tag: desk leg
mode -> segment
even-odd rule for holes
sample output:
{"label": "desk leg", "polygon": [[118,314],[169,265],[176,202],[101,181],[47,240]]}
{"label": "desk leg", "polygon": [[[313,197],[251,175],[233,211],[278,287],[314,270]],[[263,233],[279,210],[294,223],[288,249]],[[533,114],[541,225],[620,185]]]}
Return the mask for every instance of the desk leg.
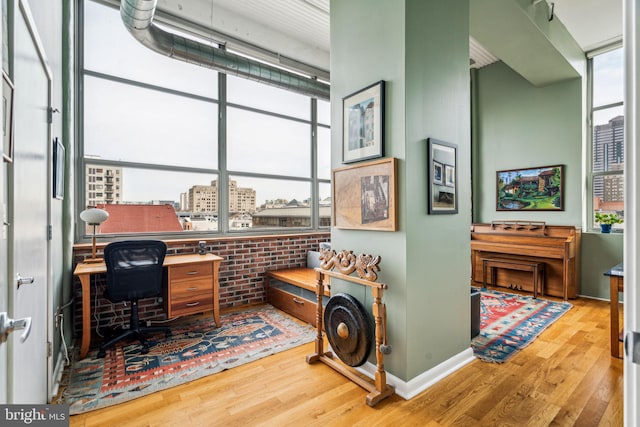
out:
{"label": "desk leg", "polygon": [[90,274],[82,274],[78,276],[81,283],[82,303],[82,338],[80,352],[80,359],[86,357],[90,346],[91,328],[90,314],[91,310],[90,301]]}
{"label": "desk leg", "polygon": [[618,293],[619,291],[618,282],[623,279],[616,276],[610,276],[610,337],[611,355],[612,357],[621,358],[619,336],[620,332],[619,315],[619,300]]}
{"label": "desk leg", "polygon": [[220,318],[219,301],[219,280],[218,275],[219,265],[219,261],[215,261],[213,267],[213,281],[214,279],[213,288],[213,310],[214,322],[219,329],[222,326]]}

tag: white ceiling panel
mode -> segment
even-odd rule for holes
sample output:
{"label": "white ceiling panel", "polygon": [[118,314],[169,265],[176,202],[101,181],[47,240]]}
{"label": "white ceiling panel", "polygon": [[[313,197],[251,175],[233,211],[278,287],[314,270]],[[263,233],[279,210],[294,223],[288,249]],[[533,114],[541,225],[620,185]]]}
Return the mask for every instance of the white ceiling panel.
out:
{"label": "white ceiling panel", "polygon": [[[330,0],[158,0],[158,9],[254,45],[274,53],[275,58],[280,55],[329,71],[330,57]],[[581,48],[587,51],[621,39],[622,29],[622,0],[555,0],[551,3],[547,0],[530,0],[532,5],[536,5],[542,1],[546,3],[550,11],[553,7],[554,17],[562,22]],[[495,62],[497,58],[472,39],[470,43],[470,55],[472,66],[479,67]]]}

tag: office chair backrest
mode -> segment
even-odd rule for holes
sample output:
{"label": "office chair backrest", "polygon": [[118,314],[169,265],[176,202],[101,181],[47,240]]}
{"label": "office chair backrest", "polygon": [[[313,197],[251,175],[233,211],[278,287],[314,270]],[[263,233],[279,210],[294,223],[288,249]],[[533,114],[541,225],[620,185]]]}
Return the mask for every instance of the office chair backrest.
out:
{"label": "office chair backrest", "polygon": [[121,241],[108,244],[104,250],[104,257],[107,269],[107,288],[104,295],[113,302],[132,300],[160,295],[162,291],[163,273],[163,264],[167,248],[165,242],[154,240],[141,240],[137,241]]}

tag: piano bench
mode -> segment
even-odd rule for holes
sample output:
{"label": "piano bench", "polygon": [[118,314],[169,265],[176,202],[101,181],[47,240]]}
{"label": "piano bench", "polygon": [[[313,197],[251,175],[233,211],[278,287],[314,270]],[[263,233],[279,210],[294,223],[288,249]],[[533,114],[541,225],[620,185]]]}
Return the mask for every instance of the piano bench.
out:
{"label": "piano bench", "polygon": [[497,286],[496,277],[497,279],[497,269],[500,268],[510,270],[514,270],[530,272],[533,274],[533,290],[534,298],[537,298],[538,286],[540,286],[540,291],[543,296],[544,294],[544,270],[545,264],[541,262],[514,259],[500,258],[495,258],[482,258],[483,272],[483,287],[486,288],[487,284],[487,272],[489,272],[491,276],[491,283],[493,286]]}

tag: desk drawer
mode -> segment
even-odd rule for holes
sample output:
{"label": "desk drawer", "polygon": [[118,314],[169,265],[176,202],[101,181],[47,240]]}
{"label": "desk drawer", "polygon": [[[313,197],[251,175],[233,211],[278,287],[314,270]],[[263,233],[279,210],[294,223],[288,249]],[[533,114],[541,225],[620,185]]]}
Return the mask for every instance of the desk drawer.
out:
{"label": "desk drawer", "polygon": [[171,299],[178,299],[189,298],[189,296],[194,294],[212,291],[213,286],[212,277],[199,277],[201,278],[192,279],[187,281],[171,282]]}
{"label": "desk drawer", "polygon": [[210,281],[213,275],[211,263],[201,263],[199,264],[192,264],[181,266],[172,266],[170,272],[170,278],[172,282],[177,281],[190,280],[199,279],[203,277],[208,277]]}
{"label": "desk drawer", "polygon": [[191,295],[185,296],[180,298],[172,297],[170,302],[169,317],[199,313],[204,311],[213,310],[213,291],[211,290],[207,292],[194,293]]}

